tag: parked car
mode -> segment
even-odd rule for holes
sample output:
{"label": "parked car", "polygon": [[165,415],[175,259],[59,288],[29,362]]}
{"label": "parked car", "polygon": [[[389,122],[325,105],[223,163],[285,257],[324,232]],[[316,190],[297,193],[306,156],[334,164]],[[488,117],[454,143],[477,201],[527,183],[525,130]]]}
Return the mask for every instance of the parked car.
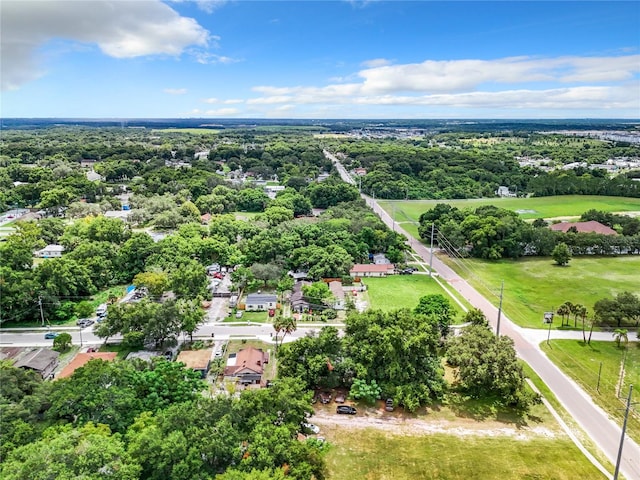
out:
{"label": "parked car", "polygon": [[319,396],[322,404],[327,404],[331,402],[332,397],[332,393],[329,391],[323,391],[325,392],[320,392]]}
{"label": "parked car", "polygon": [[238,318],[242,318],[243,314],[243,311],[242,310],[238,310],[236,313],[235,317]]}
{"label": "parked car", "polygon": [[314,434],[318,434],[320,432],[320,428],[316,425],[308,423],[307,424],[306,422],[301,424],[303,432],[304,433],[308,433],[310,432]]}
{"label": "parked car", "polygon": [[351,406],[343,405],[338,405],[336,409],[336,413],[341,414],[346,414],[355,415],[357,412],[356,408]]}
{"label": "parked car", "polygon": [[61,333],[57,332],[46,332],[44,336],[45,339],[55,339]]}
{"label": "parked car", "polygon": [[223,274],[219,272],[215,272],[213,275],[214,278],[219,279],[223,279]]}
{"label": "parked car", "polygon": [[94,324],[95,323],[94,320],[87,318],[83,319],[81,319],[77,321],[77,325],[82,328],[84,328]]}
{"label": "parked car", "polygon": [[345,393],[341,392],[338,392],[334,400],[337,403],[344,403],[345,399]]}
{"label": "parked car", "polygon": [[385,402],[385,410],[389,412],[393,411],[394,409],[394,403],[393,399],[389,398],[387,398]]}

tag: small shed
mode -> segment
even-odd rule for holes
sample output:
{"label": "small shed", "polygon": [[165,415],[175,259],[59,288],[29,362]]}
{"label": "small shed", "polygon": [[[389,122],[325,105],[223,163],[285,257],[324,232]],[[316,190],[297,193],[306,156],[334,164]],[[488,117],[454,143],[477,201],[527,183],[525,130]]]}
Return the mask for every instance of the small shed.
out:
{"label": "small shed", "polygon": [[197,372],[201,373],[202,377],[206,377],[210,367],[212,351],[209,349],[202,350],[182,350],[175,361],[184,363],[186,368],[190,368]]}
{"label": "small shed", "polygon": [[277,296],[274,294],[249,294],[247,297],[245,310],[250,311],[264,311],[277,308]]}
{"label": "small shed", "polygon": [[34,350],[28,353],[13,365],[18,368],[33,370],[39,373],[43,379],[50,376],[58,365],[58,361],[59,353],[49,349],[39,348],[41,349]]}

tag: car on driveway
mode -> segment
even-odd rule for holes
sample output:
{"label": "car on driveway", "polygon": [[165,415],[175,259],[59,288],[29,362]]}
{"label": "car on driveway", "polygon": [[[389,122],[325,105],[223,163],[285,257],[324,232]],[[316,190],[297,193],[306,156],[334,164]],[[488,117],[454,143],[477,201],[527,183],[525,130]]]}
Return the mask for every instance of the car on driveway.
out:
{"label": "car on driveway", "polygon": [[336,413],[341,414],[346,414],[355,415],[357,412],[356,408],[351,406],[343,405],[338,405],[336,409]]}
{"label": "car on driveway", "polygon": [[303,431],[303,433],[307,433],[310,432],[314,434],[318,434],[320,432],[320,428],[316,425],[308,423],[307,424],[306,422],[301,424]]}
{"label": "car on driveway", "polygon": [[337,392],[334,400],[336,404],[337,403],[344,403],[345,401],[345,393],[343,392]]}
{"label": "car on driveway", "polygon": [[61,333],[57,332],[46,332],[44,336],[45,339],[55,339]]}
{"label": "car on driveway", "polygon": [[320,400],[322,404],[327,404],[331,402],[332,397],[332,393],[329,391],[324,391],[320,393],[319,394]]}

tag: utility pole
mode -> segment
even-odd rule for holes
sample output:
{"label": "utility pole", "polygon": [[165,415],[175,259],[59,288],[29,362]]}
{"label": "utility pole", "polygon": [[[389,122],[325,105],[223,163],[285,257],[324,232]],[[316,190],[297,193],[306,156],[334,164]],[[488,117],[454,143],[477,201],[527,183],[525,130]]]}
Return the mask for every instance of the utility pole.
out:
{"label": "utility pole", "polygon": [[433,268],[432,269],[433,258],[434,238],[435,223],[432,223],[431,233],[430,242],[430,250],[429,271],[429,275],[432,276]]}
{"label": "utility pole", "polygon": [[500,299],[498,313],[497,319],[496,336],[499,337],[500,328],[500,324],[502,308],[503,298],[504,282],[503,280],[501,284]]}
{"label": "utility pole", "polygon": [[45,324],[43,311],[42,302],[41,296],[38,297],[38,303],[40,312],[42,327]]}
{"label": "utility pole", "polygon": [[629,392],[626,405],[625,413],[622,430],[620,442],[618,451],[616,465],[613,480],[617,480],[618,478],[620,467],[621,458],[623,447],[628,417],[631,405],[632,405],[631,400],[633,385],[630,385]]}

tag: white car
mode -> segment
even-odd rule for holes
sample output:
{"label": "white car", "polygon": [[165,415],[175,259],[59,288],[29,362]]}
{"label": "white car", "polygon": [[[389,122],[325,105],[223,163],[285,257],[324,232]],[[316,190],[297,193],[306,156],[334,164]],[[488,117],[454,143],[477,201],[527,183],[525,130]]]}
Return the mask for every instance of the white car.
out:
{"label": "white car", "polygon": [[320,432],[320,428],[316,425],[308,423],[302,423],[303,430],[311,432],[314,434],[318,434]]}

